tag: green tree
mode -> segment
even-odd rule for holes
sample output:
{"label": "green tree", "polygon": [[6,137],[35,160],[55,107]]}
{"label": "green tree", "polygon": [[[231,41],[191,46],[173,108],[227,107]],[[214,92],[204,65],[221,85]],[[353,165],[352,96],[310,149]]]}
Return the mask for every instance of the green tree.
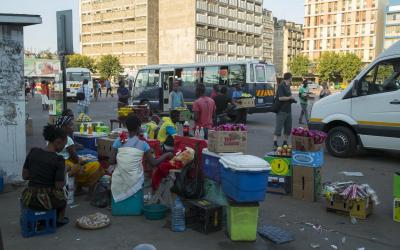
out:
{"label": "green tree", "polygon": [[119,75],[123,70],[122,66],[120,65],[119,58],[115,56],[111,55],[105,55],[100,58],[100,59],[97,64],[96,67],[102,78],[107,79],[108,79],[112,76],[118,77]]}
{"label": "green tree", "polygon": [[72,54],[74,55],[68,55],[67,58],[67,67],[73,67],[86,68],[93,72],[95,71],[95,64],[94,59],[90,58],[89,56],[77,54]]}
{"label": "green tree", "polygon": [[363,65],[362,61],[361,60],[356,54],[352,53],[347,53],[340,56],[340,74],[344,81],[348,83],[349,82],[358,74],[361,69]]}
{"label": "green tree", "polygon": [[321,55],[321,56],[318,62],[318,65],[317,70],[320,77],[323,81],[334,81],[340,74],[340,55],[337,54],[333,52],[326,52]]}
{"label": "green tree", "polygon": [[311,64],[309,59],[306,56],[302,55],[297,55],[291,60],[289,64],[290,70],[295,76],[303,76],[308,74],[309,72],[310,64]]}

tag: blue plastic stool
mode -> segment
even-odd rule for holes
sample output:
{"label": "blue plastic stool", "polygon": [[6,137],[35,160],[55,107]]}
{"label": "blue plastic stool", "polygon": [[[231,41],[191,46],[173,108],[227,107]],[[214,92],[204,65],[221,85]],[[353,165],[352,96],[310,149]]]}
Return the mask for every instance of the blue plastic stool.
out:
{"label": "blue plastic stool", "polygon": [[47,211],[37,211],[22,207],[21,210],[20,223],[21,229],[21,233],[23,237],[29,237],[48,234],[55,233],[56,231],[56,211],[55,209]]}

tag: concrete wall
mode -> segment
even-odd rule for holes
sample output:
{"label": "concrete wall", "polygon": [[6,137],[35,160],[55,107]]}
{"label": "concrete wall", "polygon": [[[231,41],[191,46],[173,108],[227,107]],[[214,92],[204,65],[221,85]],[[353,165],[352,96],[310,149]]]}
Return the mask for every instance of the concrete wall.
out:
{"label": "concrete wall", "polygon": [[26,155],[25,104],[24,85],[23,76],[24,70],[23,51],[23,27],[12,25],[0,25],[0,140],[1,144],[0,157],[0,170],[5,176],[6,183],[21,179],[21,174],[23,165]]}
{"label": "concrete wall", "polygon": [[195,54],[196,50],[195,45],[196,30],[195,29],[195,0],[159,0],[159,63],[162,64],[191,63],[195,62]]}

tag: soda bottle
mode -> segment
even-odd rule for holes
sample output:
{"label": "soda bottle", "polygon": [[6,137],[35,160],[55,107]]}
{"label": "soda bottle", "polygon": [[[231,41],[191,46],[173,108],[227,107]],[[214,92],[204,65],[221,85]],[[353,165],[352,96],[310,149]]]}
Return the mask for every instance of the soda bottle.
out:
{"label": "soda bottle", "polygon": [[185,121],[184,125],[183,126],[183,136],[184,136],[188,137],[190,132],[190,126],[188,121]]}
{"label": "soda bottle", "polygon": [[171,230],[175,232],[181,232],[185,231],[185,209],[182,203],[179,198],[178,196],[175,201],[174,208],[173,206],[172,211]]}

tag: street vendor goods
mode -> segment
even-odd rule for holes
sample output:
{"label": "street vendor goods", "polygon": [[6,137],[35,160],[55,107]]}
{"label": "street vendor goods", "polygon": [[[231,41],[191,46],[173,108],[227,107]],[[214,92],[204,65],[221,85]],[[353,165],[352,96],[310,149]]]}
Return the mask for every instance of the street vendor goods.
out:
{"label": "street vendor goods", "polygon": [[83,113],[81,113],[76,120],[78,122],[91,122],[92,120],[90,117]]}
{"label": "street vendor goods", "polygon": [[362,184],[360,185],[350,181],[351,182],[338,182],[327,184],[324,188],[323,192],[325,196],[327,204],[328,211],[332,211],[340,213],[348,214],[349,216],[354,217],[360,219],[366,219],[367,216],[372,213],[373,206],[379,204],[378,198],[374,190],[367,184]]}
{"label": "street vendor goods", "polygon": [[208,136],[208,148],[211,152],[220,153],[228,153],[245,152],[247,147],[247,131],[222,131],[210,130]]}
{"label": "street vendor goods", "polygon": [[312,152],[308,152],[293,150],[292,155],[292,165],[303,166],[312,167],[316,168],[321,167],[324,163],[324,156],[322,148],[320,151]]}
{"label": "street vendor goods", "polygon": [[170,161],[171,165],[176,166],[177,164],[181,166],[185,166],[192,161],[193,161],[195,152],[192,148],[186,147],[186,148],[184,151],[180,152]]}
{"label": "street vendor goods", "polygon": [[292,174],[291,162],[291,158],[278,155],[277,154],[276,156],[274,152],[272,152],[268,154],[263,158],[270,164],[271,168],[271,174],[283,176],[291,176]]}
{"label": "street vendor goods", "polygon": [[327,137],[327,134],[321,131],[314,130],[310,130],[306,128],[298,127],[300,128],[293,128],[291,133],[292,135],[292,145],[294,150],[304,151],[308,152],[312,152],[319,151],[322,147],[322,145]]}
{"label": "street vendor goods", "polygon": [[104,228],[110,225],[111,221],[109,217],[106,215],[98,212],[93,214],[86,216],[81,217],[77,219],[76,223],[79,228],[91,230],[99,229]]}
{"label": "street vendor goods", "polygon": [[264,200],[267,187],[267,181],[270,170],[269,164],[264,160],[255,156],[249,155],[227,155],[221,157],[220,161],[222,165],[221,177],[222,187],[225,194],[236,202],[255,202]]}

